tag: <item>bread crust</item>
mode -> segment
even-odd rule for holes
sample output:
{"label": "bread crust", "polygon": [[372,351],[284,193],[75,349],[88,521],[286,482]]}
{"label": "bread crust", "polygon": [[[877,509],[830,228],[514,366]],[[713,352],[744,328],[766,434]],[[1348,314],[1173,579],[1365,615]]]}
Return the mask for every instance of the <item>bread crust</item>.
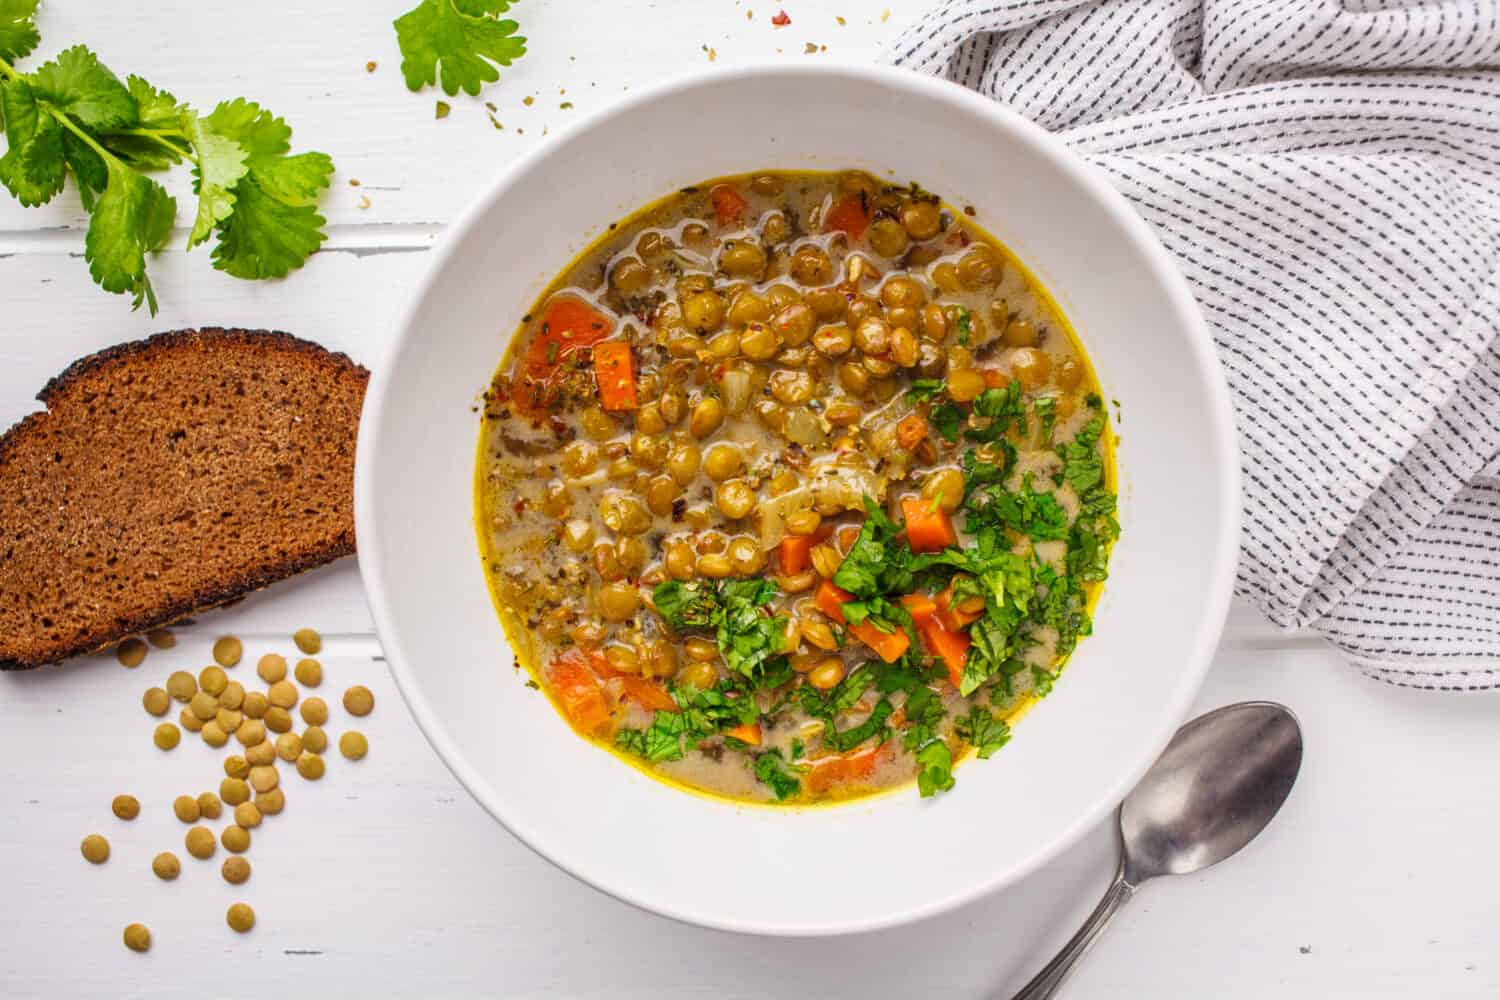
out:
{"label": "bread crust", "polygon": [[[276,582],[356,552],[351,497],[338,499],[347,516],[339,530],[307,547],[282,554],[263,553],[257,564],[225,569],[222,576],[202,584],[190,593],[165,595],[157,605],[142,611],[101,616],[67,641],[49,644],[22,637],[0,635],[0,670],[28,669],[101,650],[127,637],[168,625],[192,613],[232,602]],[[59,417],[52,406],[67,402],[69,393],[83,378],[133,370],[181,346],[199,344],[240,349],[269,358],[296,354],[325,369],[334,380],[347,380],[346,387],[361,401],[370,373],[347,356],[279,331],[215,328],[174,330],[114,346],[78,360],[48,382],[37,397],[49,409],[28,415],[0,436],[0,489],[4,489],[8,458],[28,437]],[[0,524],[0,567],[3,571],[4,536],[20,529]],[[357,425],[338,429],[347,434],[350,450],[357,433]]]}

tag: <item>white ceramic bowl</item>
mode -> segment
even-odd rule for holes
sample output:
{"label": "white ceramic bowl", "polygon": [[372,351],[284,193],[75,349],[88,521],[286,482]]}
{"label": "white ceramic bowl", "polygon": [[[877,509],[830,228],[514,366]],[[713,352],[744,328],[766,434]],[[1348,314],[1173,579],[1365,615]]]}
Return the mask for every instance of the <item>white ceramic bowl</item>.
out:
{"label": "white ceramic bowl", "polygon": [[[933,914],[1014,881],[1056,855],[1106,815],[1150,764],[1182,719],[1209,663],[1227,609],[1238,540],[1239,470],[1230,404],[1210,339],[1182,277],[1149,229],[1100,177],[1037,126],[957,86],[896,70],[758,68],[705,74],[635,95],[552,139],[501,175],[447,234],[369,387],[358,444],[356,514],[363,580],[391,669],[425,736],[484,808],[542,856],[608,893],[671,917],[716,928],[771,934],[829,934],[888,926]],[[1121,402],[1122,531],[1093,637],[1083,641],[1052,695],[1020,724],[1011,743],[991,760],[961,766],[953,792],[922,801],[914,790],[838,807],[788,810],[738,806],[672,790],[575,736],[544,698],[524,687],[486,591],[473,526],[472,478],[478,428],[474,407],[521,317],[551,278],[610,222],[688,183],[763,168],[851,168],[921,185],[978,211],[977,221],[1013,249],[1056,296],[1098,366],[1107,396]]]}

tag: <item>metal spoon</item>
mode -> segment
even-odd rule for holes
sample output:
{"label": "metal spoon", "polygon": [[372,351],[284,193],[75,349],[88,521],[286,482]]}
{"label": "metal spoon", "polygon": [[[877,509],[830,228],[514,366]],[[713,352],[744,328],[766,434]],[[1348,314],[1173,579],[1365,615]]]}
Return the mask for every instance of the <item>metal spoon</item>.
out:
{"label": "metal spoon", "polygon": [[1303,748],[1298,720],[1282,705],[1266,702],[1247,702],[1216,709],[1184,725],[1118,811],[1123,851],[1114,881],[1086,923],[1049,964],[1015,996],[1014,1000],[1042,1000],[1053,995],[1119,908],[1146,881],[1161,875],[1194,873],[1230,857],[1255,838],[1278,812],[1298,775]]}

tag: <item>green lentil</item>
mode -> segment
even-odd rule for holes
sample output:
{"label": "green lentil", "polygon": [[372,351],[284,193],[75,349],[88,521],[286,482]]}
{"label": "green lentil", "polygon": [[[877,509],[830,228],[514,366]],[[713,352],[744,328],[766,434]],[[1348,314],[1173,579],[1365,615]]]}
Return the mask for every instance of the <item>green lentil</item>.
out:
{"label": "green lentil", "polygon": [[92,834],[85,837],[81,844],[81,851],[84,858],[94,864],[101,864],[108,860],[110,853],[110,846],[108,842],[102,835]]}
{"label": "green lentil", "polygon": [[236,902],[230,906],[226,915],[227,922],[231,929],[239,933],[245,933],[252,929],[255,923],[255,915],[253,909],[248,904]]}
{"label": "green lentil", "polygon": [[317,687],[322,681],[322,667],[317,659],[305,658],[298,661],[294,670],[294,676],[298,683],[308,687]]}
{"label": "green lentil", "polygon": [[176,747],[180,741],[180,732],[177,726],[168,721],[157,726],[154,732],[154,741],[156,746],[163,750],[170,750]]}
{"label": "green lentil", "polygon": [[361,732],[350,730],[341,735],[339,741],[339,748],[342,755],[349,760],[359,760],[365,757],[368,751],[368,743],[366,738]]}
{"label": "green lentil", "polygon": [[294,633],[293,639],[298,649],[305,654],[314,655],[321,651],[322,640],[318,632],[309,628],[303,628]]}
{"label": "green lentil", "polygon": [[140,813],[140,802],[132,795],[118,795],[112,800],[111,807],[115,816],[123,820],[134,820]]}
{"label": "green lentil", "polygon": [[138,953],[148,951],[151,945],[151,937],[149,929],[140,923],[133,923],[126,926],[123,933],[123,941],[127,948]]}
{"label": "green lentil", "polygon": [[168,852],[161,852],[152,859],[152,871],[159,878],[166,881],[174,880],[179,876],[181,869],[180,861],[175,854]]}
{"label": "green lentil", "polygon": [[122,665],[128,668],[138,667],[144,660],[147,653],[147,646],[140,638],[129,638],[120,643],[116,650],[117,659]]}
{"label": "green lentil", "polygon": [[170,709],[170,695],[161,687],[152,687],[145,692],[142,699],[143,706],[148,713],[154,716],[163,716]]}
{"label": "green lentil", "polygon": [[233,636],[223,636],[216,640],[213,647],[213,658],[221,667],[235,667],[240,661],[243,654],[243,646],[241,640]]}

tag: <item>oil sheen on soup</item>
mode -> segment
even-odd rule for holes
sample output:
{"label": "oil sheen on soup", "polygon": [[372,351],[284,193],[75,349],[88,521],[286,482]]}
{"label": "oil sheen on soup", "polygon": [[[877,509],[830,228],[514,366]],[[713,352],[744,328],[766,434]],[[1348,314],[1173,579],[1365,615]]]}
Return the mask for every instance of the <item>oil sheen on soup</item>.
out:
{"label": "oil sheen on soup", "polygon": [[578,733],[661,779],[722,797],[775,804],[842,800],[912,783],[923,797],[953,789],[956,762],[999,752],[1019,714],[1047,692],[1083,636],[1117,535],[1111,431],[1092,368],[1052,300],[1011,254],[958,210],[915,184],[896,186],[864,173],[762,173],[718,179],[681,190],[615,225],[552,283],[526,316],[486,395],[476,472],[479,545],[496,606],[531,680]]}

